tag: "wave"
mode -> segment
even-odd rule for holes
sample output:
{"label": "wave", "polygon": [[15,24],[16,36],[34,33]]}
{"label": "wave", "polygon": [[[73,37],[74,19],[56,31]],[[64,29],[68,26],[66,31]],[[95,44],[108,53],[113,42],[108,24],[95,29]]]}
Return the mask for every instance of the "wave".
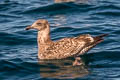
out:
{"label": "wave", "polygon": [[36,39],[31,38],[33,39],[29,38],[27,38],[23,36],[18,35],[10,33],[0,32],[0,42],[3,42],[1,43],[0,44],[3,45],[10,45],[8,46],[15,45],[31,45],[35,43],[36,43]]}
{"label": "wave", "polygon": [[29,9],[22,12],[23,14],[32,13],[30,12],[35,13],[33,12],[38,13],[38,12],[41,13],[50,12],[54,12],[63,10],[76,9],[76,10],[80,8],[81,6],[81,8],[90,7],[90,5],[84,4],[83,5],[81,4],[82,5],[75,4],[71,2],[69,3],[57,3],[45,6],[41,7],[41,6],[33,9],[29,8]]}

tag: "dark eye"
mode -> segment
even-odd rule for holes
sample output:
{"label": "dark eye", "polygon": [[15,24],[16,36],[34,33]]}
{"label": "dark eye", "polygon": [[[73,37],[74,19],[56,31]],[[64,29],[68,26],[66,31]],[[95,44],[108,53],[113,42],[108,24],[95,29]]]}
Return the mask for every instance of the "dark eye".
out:
{"label": "dark eye", "polygon": [[37,25],[41,26],[43,24],[41,23],[37,23]]}

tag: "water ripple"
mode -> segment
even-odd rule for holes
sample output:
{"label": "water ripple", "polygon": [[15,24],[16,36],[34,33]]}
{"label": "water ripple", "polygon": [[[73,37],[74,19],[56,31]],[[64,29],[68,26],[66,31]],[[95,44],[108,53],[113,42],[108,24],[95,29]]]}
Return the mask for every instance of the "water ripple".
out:
{"label": "water ripple", "polygon": [[[119,22],[120,10],[119,12],[120,7],[119,0],[109,0],[111,1],[99,0],[94,3],[95,4],[89,3],[91,4],[84,3],[80,4],[76,2],[56,3],[50,0],[39,0],[41,1],[35,0],[28,0],[30,1],[22,0],[6,0],[8,1],[2,0],[4,1],[0,1],[0,65],[1,63],[0,70],[0,79],[3,80],[25,80],[56,79],[70,79],[93,80],[102,80],[115,79],[119,79],[120,75],[120,63],[120,51],[119,30],[120,20]],[[81,34],[90,34],[94,36],[106,33],[110,35],[106,37],[105,36],[105,40],[94,48],[88,52],[88,54],[81,56],[82,60],[81,59],[82,66],[79,66],[73,67],[72,64],[74,60],[73,59],[65,60],[59,60],[49,61],[41,62],[43,61],[38,61],[37,56],[37,41],[36,39],[37,31],[32,30],[30,31],[25,31],[25,27],[32,24],[35,20],[40,19],[38,18],[43,18],[48,20],[51,26],[51,34],[52,40],[57,40],[66,37],[70,37],[77,36]]]}

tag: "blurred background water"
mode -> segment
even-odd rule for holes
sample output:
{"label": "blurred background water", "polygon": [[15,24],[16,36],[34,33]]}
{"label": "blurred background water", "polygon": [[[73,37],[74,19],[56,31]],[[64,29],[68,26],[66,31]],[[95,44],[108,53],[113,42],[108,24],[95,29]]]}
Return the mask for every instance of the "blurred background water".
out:
{"label": "blurred background water", "polygon": [[[120,0],[73,0],[70,2],[63,2],[56,0],[0,0],[0,80],[39,80],[43,79],[47,80],[62,79],[66,79],[93,80],[119,80],[120,78]],[[105,41],[98,45],[96,47],[89,51],[87,55],[81,56],[84,59],[81,61],[82,65],[74,67],[71,65],[73,61],[73,59],[65,60],[49,61],[43,62],[45,61],[38,61],[37,56],[37,44],[36,40],[37,32],[33,30],[27,31],[25,31],[25,27],[32,24],[36,19],[47,19],[49,22],[51,26],[51,34],[52,40],[56,40],[60,39],[64,37],[70,37],[77,36],[81,34],[90,34],[94,36],[100,34],[107,33],[110,35],[109,36],[105,38]]]}

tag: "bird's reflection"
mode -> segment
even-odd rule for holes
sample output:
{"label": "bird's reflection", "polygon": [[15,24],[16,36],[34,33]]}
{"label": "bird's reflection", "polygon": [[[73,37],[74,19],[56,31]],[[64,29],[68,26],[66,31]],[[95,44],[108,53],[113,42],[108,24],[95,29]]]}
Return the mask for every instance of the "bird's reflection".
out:
{"label": "bird's reflection", "polygon": [[74,60],[69,59],[66,59],[62,60],[54,60],[50,61],[52,60],[48,61],[43,61],[39,60],[39,63],[41,67],[40,68],[40,76],[44,78],[49,78],[64,79],[72,79],[76,78],[83,77],[88,74],[89,74],[88,68],[87,67],[83,61],[83,60],[80,61],[81,65],[77,66],[73,66],[72,64]]}

